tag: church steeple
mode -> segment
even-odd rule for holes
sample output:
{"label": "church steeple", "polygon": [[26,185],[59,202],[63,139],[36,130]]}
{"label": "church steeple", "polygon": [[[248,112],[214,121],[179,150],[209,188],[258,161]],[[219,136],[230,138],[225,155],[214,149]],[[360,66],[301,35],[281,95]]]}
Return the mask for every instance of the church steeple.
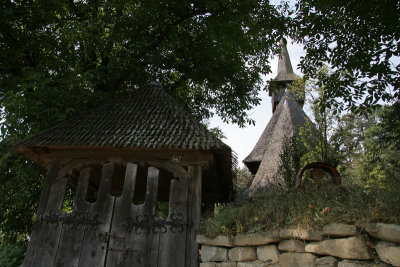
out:
{"label": "church steeple", "polygon": [[293,70],[288,52],[286,45],[286,41],[285,39],[281,39],[280,43],[281,47],[281,52],[278,61],[278,73],[274,80],[276,81],[287,82],[291,82],[295,80],[296,76],[293,72]]}
{"label": "church steeple", "polygon": [[[281,52],[278,61],[278,73],[276,77],[271,81],[269,89],[269,94],[272,98],[272,108],[274,113],[279,103],[282,98],[285,91],[289,84],[296,80],[300,76],[294,74],[289,55],[286,45],[287,41],[282,38],[280,42],[281,48]],[[296,100],[301,107],[303,107],[304,101],[304,96],[296,96]]]}

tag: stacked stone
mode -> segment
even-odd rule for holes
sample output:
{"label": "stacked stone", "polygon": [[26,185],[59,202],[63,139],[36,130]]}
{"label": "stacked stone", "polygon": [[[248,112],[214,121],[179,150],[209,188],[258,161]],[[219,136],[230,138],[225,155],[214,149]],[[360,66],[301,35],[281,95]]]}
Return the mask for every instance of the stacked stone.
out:
{"label": "stacked stone", "polygon": [[365,234],[363,237],[354,225],[338,224],[332,224],[325,226],[321,232],[312,232],[302,229],[284,229],[271,232],[248,234],[239,234],[235,236],[218,236],[214,238],[208,238],[202,235],[197,236],[197,241],[201,246],[201,260],[200,267],[262,267],[266,266],[273,267],[303,267],[312,266],[325,267],[400,266],[400,225],[378,223],[368,225],[365,230]]}

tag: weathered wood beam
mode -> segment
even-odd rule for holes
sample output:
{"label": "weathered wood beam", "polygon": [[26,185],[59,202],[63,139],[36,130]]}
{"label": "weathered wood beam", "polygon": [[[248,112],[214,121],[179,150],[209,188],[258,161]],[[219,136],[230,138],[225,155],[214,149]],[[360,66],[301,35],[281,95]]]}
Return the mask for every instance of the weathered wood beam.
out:
{"label": "weathered wood beam", "polygon": [[177,164],[169,162],[170,161],[148,161],[148,164],[157,168],[163,169],[169,172],[171,172],[174,177],[183,182],[188,182],[186,181],[190,180],[191,176],[183,167]]}
{"label": "weathered wood beam", "polygon": [[[170,150],[162,149],[158,150],[154,149],[134,149],[92,148],[60,148],[43,148],[19,149],[19,151],[23,153],[28,157],[47,168],[56,160],[59,162],[67,163],[72,159],[86,159],[104,161],[114,161],[117,159],[126,163],[129,162],[152,161],[169,161],[172,163],[178,163],[183,166],[196,165],[207,166],[214,162],[214,155],[212,151],[196,150]],[[179,162],[175,162],[178,158]]]}

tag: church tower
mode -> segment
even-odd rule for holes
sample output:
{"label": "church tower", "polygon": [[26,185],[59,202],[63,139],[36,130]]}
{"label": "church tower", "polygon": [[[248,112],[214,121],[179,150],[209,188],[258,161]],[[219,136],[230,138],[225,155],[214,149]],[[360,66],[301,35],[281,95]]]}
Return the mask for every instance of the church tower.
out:
{"label": "church tower", "polygon": [[[273,113],[274,113],[285,92],[285,89],[287,89],[289,84],[296,80],[297,78],[301,78],[298,75],[294,74],[290,59],[286,45],[287,41],[285,39],[281,39],[280,43],[281,47],[281,52],[278,61],[278,73],[276,77],[270,82],[269,90],[269,94],[272,98],[272,109]],[[304,92],[298,92],[295,96],[296,101],[302,108],[304,104]]]}

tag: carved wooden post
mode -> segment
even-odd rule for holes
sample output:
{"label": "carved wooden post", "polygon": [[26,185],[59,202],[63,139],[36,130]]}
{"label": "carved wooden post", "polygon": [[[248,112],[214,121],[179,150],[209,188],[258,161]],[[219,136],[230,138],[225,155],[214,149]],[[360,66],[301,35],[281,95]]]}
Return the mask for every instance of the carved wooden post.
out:
{"label": "carved wooden post", "polygon": [[200,217],[201,213],[201,202],[202,186],[201,188],[202,180],[202,170],[201,166],[189,166],[188,171],[191,176],[191,181],[189,190],[188,207],[188,217],[189,221],[193,224],[190,231],[188,231],[187,236],[186,264],[186,266],[191,267],[198,267],[198,246],[196,242],[196,235],[199,228]]}

